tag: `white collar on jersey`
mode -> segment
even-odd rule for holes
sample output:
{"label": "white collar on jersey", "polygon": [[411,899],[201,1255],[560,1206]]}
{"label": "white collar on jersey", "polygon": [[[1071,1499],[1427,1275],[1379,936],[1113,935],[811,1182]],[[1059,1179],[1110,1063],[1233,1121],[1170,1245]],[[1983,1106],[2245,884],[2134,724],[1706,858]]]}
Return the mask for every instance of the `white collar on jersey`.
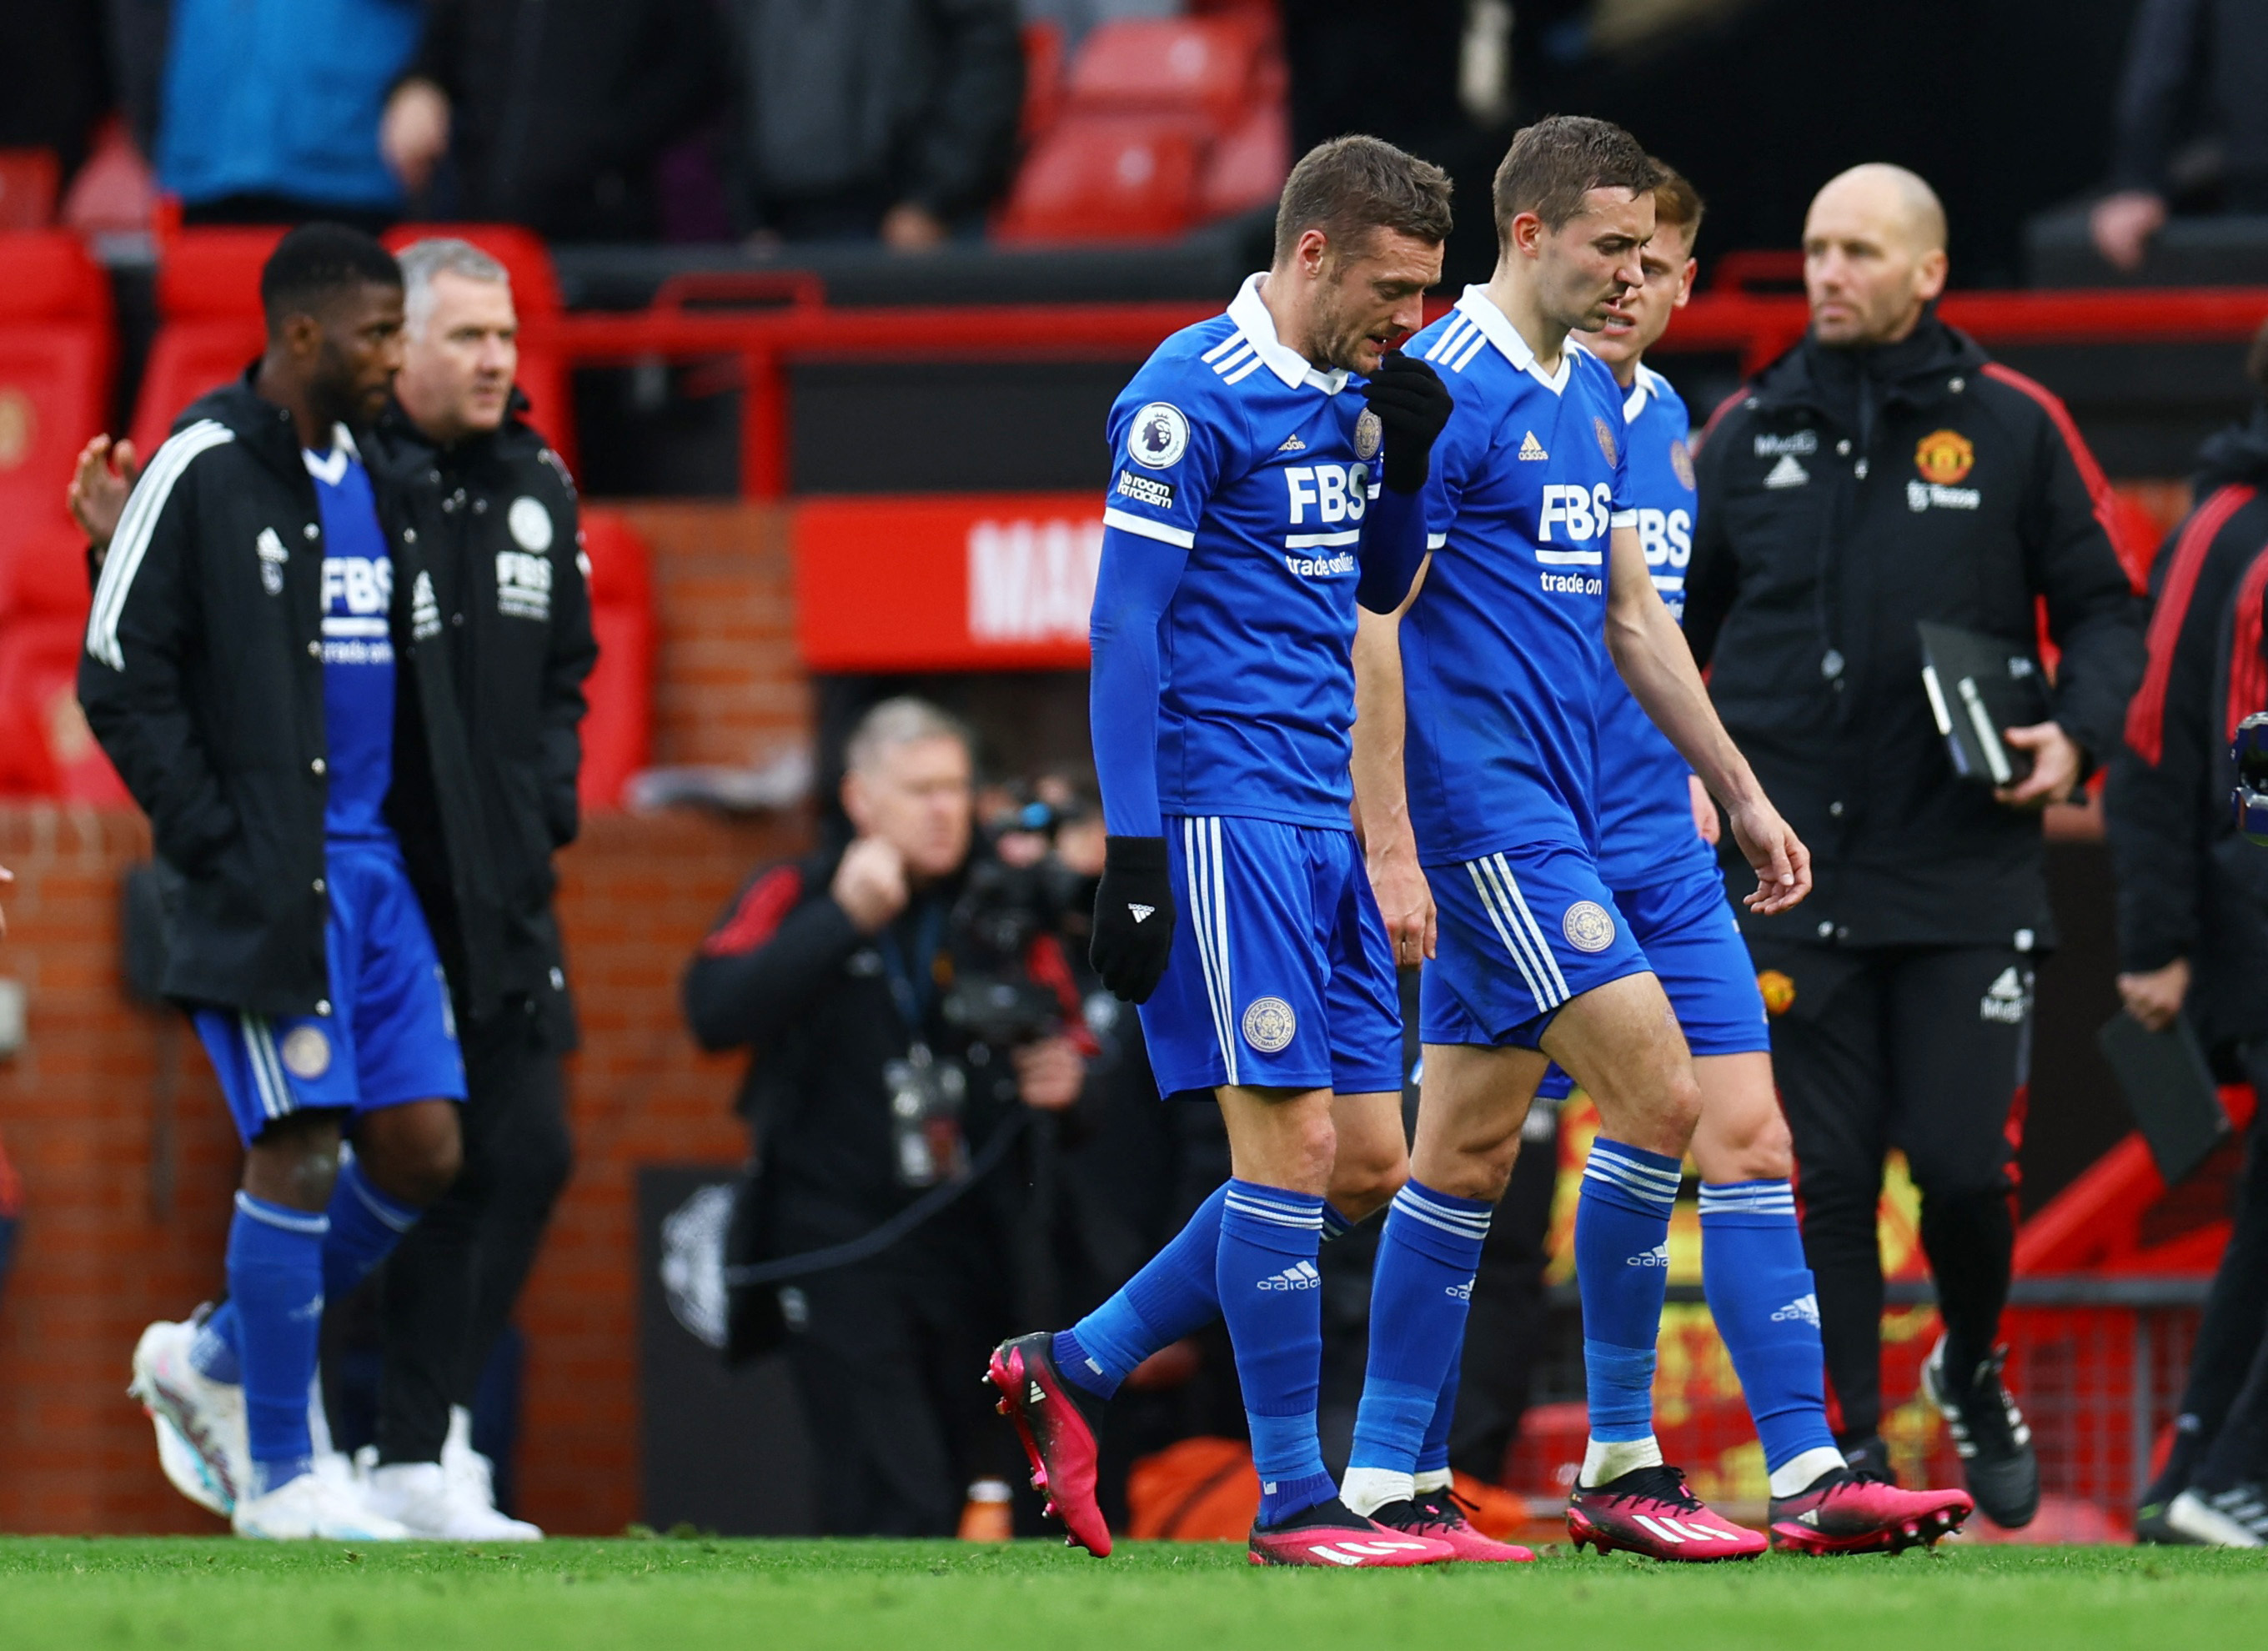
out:
{"label": "white collar on jersey", "polygon": [[343,480],[349,458],[360,461],[361,455],[349,429],[342,423],[336,423],[333,430],[333,447],[328,454],[319,456],[311,450],[303,449],[303,461],[310,474],[335,488]]}
{"label": "white collar on jersey", "polygon": [[1637,366],[1635,380],[1624,403],[1625,424],[1634,423],[1642,413],[1649,398],[1658,397],[1667,382],[1641,362]]}
{"label": "white collar on jersey", "polygon": [[1527,373],[1556,394],[1564,392],[1572,374],[1572,353],[1582,347],[1571,337],[1563,350],[1559,369],[1556,374],[1545,374],[1535,355],[1504,313],[1491,299],[1484,284],[1469,285],[1454,307],[1468,318],[1517,370]]}
{"label": "white collar on jersey", "polygon": [[1343,369],[1322,370],[1315,367],[1300,354],[1280,342],[1272,317],[1260,294],[1260,285],[1267,278],[1264,272],[1249,276],[1226,310],[1228,316],[1261,360],[1287,387],[1296,388],[1305,385],[1320,389],[1326,394],[1336,395],[1345,387],[1350,374]]}

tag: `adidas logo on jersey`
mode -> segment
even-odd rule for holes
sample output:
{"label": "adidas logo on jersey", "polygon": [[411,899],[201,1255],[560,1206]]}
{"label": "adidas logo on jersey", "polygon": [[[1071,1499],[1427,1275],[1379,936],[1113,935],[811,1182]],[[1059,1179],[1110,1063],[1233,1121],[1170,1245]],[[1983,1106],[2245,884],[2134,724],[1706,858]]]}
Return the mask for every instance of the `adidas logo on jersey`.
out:
{"label": "adidas logo on jersey", "polygon": [[1653,1267],[1668,1268],[1670,1264],[1668,1241],[1664,1240],[1661,1243],[1642,1255],[1626,1258],[1625,1265],[1636,1267]]}
{"label": "adidas logo on jersey", "polygon": [[2029,1006],[2029,999],[2025,983],[2020,978],[2017,967],[2011,965],[2002,971],[1980,1001],[1980,1019],[2007,1025],[2021,1025]]}
{"label": "adidas logo on jersey", "polygon": [[1524,461],[1543,461],[1548,460],[1548,453],[1531,430],[1526,433],[1517,455],[1519,460]]}
{"label": "adidas logo on jersey", "polygon": [[1134,903],[1129,903],[1128,909],[1134,921],[1138,925],[1154,914],[1155,907],[1151,905]]}
{"label": "adidas logo on jersey", "polygon": [[1320,1275],[1313,1263],[1301,1261],[1271,1277],[1264,1278],[1258,1281],[1257,1287],[1260,1291],[1280,1293],[1320,1288]]}
{"label": "adidas logo on jersey", "polygon": [[1278,452],[1292,452],[1306,451],[1307,444],[1294,432],[1278,447]]}
{"label": "adidas logo on jersey", "polygon": [[1771,1322],[1801,1322],[1816,1328],[1821,1323],[1815,1294],[1805,1294],[1771,1314]]}
{"label": "adidas logo on jersey", "polygon": [[1764,479],[1764,487],[1778,490],[1798,487],[1807,484],[1809,479],[1808,472],[1792,453],[1783,455]]}

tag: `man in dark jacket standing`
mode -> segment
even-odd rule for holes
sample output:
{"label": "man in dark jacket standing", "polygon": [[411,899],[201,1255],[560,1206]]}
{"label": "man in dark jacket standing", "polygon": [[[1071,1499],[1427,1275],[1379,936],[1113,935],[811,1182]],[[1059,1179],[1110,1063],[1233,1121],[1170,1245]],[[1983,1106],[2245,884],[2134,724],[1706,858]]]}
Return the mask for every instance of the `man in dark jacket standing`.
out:
{"label": "man in dark jacket standing", "polygon": [[[1877,1207],[1886,1150],[1902,1148],[1923,1197],[1922,1235],[1947,1327],[1924,1375],[1956,1442],[1978,1507],[2003,1526],[2027,1523],[2037,1506],[2037,1475],[2028,1429],[2001,1382],[1995,1341],[2012,1264],[2014,1154],[2028,1064],[2034,963],[2051,940],[2038,809],[2066,795],[2113,747],[2141,666],[2139,607],[2107,534],[2107,486],[2059,402],[1934,318],[1947,269],[1943,210],[1925,182],[1901,168],[1869,165],[1835,178],[1813,202],[1804,232],[1810,335],[1718,413],[1703,448],[1686,629],[1726,726],[1814,854],[1816,890],[1800,913],[1742,919],[1773,1015],[1772,1057],[1795,1144],[1808,1256],[1845,1447],[1855,1462],[1881,1470]],[[2059,658],[2049,721],[2003,733],[2030,772],[1996,791],[1956,777],[1923,684],[1918,622],[1954,624],[2029,650],[2041,600]]]}
{"label": "man in dark jacket standing", "polygon": [[[497,1515],[469,1444],[469,1408],[483,1367],[534,1261],[548,1218],[571,1167],[561,1062],[577,1039],[553,898],[552,854],[577,837],[583,685],[596,660],[574,489],[560,460],[521,416],[514,386],[517,324],[506,270],[463,240],[434,240],[404,249],[406,347],[394,398],[368,443],[380,483],[416,531],[432,584],[436,660],[451,675],[476,776],[482,850],[497,883],[497,993],[487,1006],[459,999],[468,1078],[463,1173],[388,1260],[383,1281],[383,1357],[371,1503],[422,1536],[463,1540],[526,1539],[541,1534],[532,1525]],[[394,811],[414,878],[430,910],[448,901],[446,854],[413,764],[398,783]],[[437,923],[453,978],[464,977],[446,923]]]}
{"label": "man in dark jacket standing", "polygon": [[168,906],[164,991],[191,1008],[247,1149],[228,1249],[229,1302],[207,1323],[153,1323],[135,1349],[133,1389],[158,1426],[161,1464],[182,1491],[258,1537],[390,1539],[410,1534],[314,1465],[307,1406],[322,1302],[352,1289],[456,1176],[464,1076],[446,981],[389,817],[399,719],[421,729],[422,776],[477,1004],[494,974],[476,939],[488,901],[474,832],[474,781],[450,683],[425,646],[439,631],[415,533],[373,490],[352,432],[379,412],[401,357],[401,276],[389,254],[359,232],[320,223],[286,235],[261,272],[268,347],[246,379],[203,398],[185,414],[128,499],[93,598],[77,689],[92,727],[151,822]]}
{"label": "man in dark jacket standing", "polygon": [[[2268,400],[2244,423],[2214,435],[2201,452],[2192,509],[2154,563],[2146,669],[2110,767],[2103,800],[2118,889],[2119,991],[2129,1013],[2154,1030],[2186,1017],[2219,1076],[2268,1094],[2268,858],[2238,837],[2229,800],[2235,778],[2228,750],[2235,723],[2265,703],[2258,689],[2262,608],[2268,574]],[[2137,1537],[2152,1540],[2252,1547],[2268,1541],[2260,1481],[2268,1477],[2268,1136],[2257,1112],[2235,1200],[2235,1224],[2200,1323],[2167,1463],[2138,1500]],[[2247,366],[2250,378],[2268,392],[2268,328],[2261,333]]]}

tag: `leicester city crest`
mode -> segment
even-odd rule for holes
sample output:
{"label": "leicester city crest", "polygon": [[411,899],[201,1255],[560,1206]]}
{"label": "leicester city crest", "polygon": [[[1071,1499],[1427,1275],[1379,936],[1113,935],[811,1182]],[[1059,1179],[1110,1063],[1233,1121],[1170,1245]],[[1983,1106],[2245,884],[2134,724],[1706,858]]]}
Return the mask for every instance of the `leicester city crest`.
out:
{"label": "leicester city crest", "polygon": [[1602,951],[1613,943],[1616,932],[1613,918],[1598,903],[1586,900],[1576,903],[1566,910],[1563,921],[1563,932],[1569,943],[1581,952],[1594,954]]}
{"label": "leicester city crest", "polygon": [[1612,467],[1618,462],[1618,448],[1615,433],[1603,417],[1594,417],[1594,429],[1600,449],[1608,464]]}
{"label": "leicester city crest", "polygon": [[1274,1053],[1282,1050],[1292,1042],[1296,1031],[1296,1017],[1292,1006],[1280,998],[1264,997],[1249,1003],[1241,1019],[1241,1032],[1246,1042],[1261,1053]]}
{"label": "leicester city crest", "polygon": [[279,1053],[284,1065],[292,1076],[308,1081],[320,1079],[329,1069],[332,1058],[331,1043],[321,1029],[310,1025],[301,1025],[290,1032],[283,1041]]}
{"label": "leicester city crest", "polygon": [[1353,446],[1358,458],[1366,462],[1379,452],[1382,438],[1382,424],[1375,411],[1366,409],[1356,419],[1352,435]]}
{"label": "leicester city crest", "polygon": [[1669,466],[1682,485],[1690,490],[1697,487],[1696,475],[1690,449],[1684,439],[1675,439],[1669,444]]}

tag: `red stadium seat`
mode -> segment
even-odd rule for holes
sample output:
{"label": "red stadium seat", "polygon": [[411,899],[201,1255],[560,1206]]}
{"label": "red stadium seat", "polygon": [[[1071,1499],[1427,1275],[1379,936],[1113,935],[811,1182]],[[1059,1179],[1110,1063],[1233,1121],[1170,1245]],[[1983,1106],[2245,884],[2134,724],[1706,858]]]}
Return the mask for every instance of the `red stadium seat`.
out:
{"label": "red stadium seat", "polygon": [[24,232],[45,230],[54,223],[60,181],[60,167],[56,153],[45,148],[0,149],[0,231]]}
{"label": "red stadium seat", "polygon": [[1197,195],[1197,214],[1202,219],[1225,217],[1277,202],[1291,167],[1289,113],[1280,103],[1254,107],[1246,118],[1211,147],[1204,166]]}
{"label": "red stadium seat", "polygon": [[1064,39],[1060,25],[1042,20],[1024,26],[1021,33],[1026,77],[1024,97],[1020,121],[1020,137],[1027,145],[1045,135],[1059,115],[1065,93]]}
{"label": "red stadium seat", "polygon": [[131,799],[91,733],[76,697],[76,678],[90,602],[82,537],[70,526],[58,524],[15,546],[0,577],[0,794],[34,795],[107,807],[131,807]]}
{"label": "red stadium seat", "polygon": [[647,550],[642,539],[620,513],[603,508],[585,508],[581,513],[583,548],[589,560],[593,623],[600,650],[597,666],[585,686],[590,709],[581,728],[583,758],[578,790],[581,805],[586,811],[618,808],[630,778],[650,764],[655,636]]}
{"label": "red stadium seat", "polygon": [[1242,19],[1220,18],[1125,19],[1101,24],[1086,37],[1071,72],[1068,114],[1186,113],[1201,118],[1213,133],[1226,131],[1242,116],[1252,87],[1261,41]]}
{"label": "red stadium seat", "polygon": [[999,240],[1026,243],[1134,240],[1172,237],[1195,220],[1197,177],[1204,132],[1187,116],[1135,116],[1067,114],[1022,167],[998,229]]}

